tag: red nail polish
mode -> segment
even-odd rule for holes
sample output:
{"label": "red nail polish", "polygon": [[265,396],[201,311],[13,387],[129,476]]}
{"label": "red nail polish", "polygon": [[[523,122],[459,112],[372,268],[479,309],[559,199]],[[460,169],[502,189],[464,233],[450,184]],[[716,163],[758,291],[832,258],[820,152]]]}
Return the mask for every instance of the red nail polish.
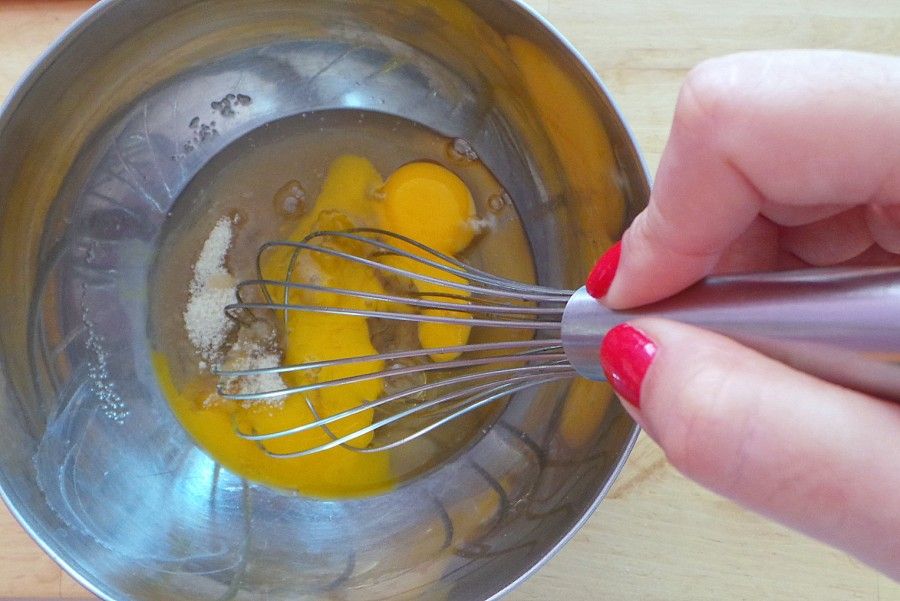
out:
{"label": "red nail polish", "polygon": [[641,331],[627,324],[620,324],[608,332],[603,341],[600,351],[600,361],[608,380],[618,394],[626,401],[639,408],[641,387],[645,375],[657,351],[656,344]]}
{"label": "red nail polish", "polygon": [[586,285],[587,292],[593,297],[599,299],[606,295],[616,273],[619,264],[621,253],[621,242],[617,242],[604,253],[597,262],[591,272],[587,280]]}

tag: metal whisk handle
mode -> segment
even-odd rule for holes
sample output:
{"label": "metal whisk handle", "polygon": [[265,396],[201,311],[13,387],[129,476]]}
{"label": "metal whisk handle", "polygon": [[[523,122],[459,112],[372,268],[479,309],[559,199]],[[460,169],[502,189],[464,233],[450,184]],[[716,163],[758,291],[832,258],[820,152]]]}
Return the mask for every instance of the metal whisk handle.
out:
{"label": "metal whisk handle", "polygon": [[667,300],[630,311],[611,311],[580,288],[569,300],[562,318],[562,341],[568,360],[582,376],[596,380],[604,379],[598,358],[598,350],[605,334],[618,324],[640,317],[661,317],[718,332],[805,372],[837,384],[882,398],[900,401],[900,290],[900,267],[871,267],[867,268],[837,268],[727,276],[710,278]]}

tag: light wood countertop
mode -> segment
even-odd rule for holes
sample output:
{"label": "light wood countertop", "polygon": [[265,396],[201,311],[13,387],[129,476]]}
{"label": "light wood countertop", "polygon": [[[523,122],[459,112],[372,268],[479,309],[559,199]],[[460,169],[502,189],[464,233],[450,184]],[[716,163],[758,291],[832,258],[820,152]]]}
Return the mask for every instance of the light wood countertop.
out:
{"label": "light wood countertop", "polygon": [[[900,586],[843,554],[759,518],[693,485],[668,466],[660,450],[643,435],[611,494],[587,525],[555,559],[508,598],[512,601],[563,599],[568,601],[609,600],[668,600],[900,601]],[[832,47],[900,54],[900,2],[896,0],[839,1],[717,0],[535,0],[531,3],[559,28],[599,71],[634,131],[652,170],[656,167],[666,137],[679,85],[690,67],[704,58],[747,49],[803,47]],[[0,100],[4,99],[15,82],[52,40],[92,3],[81,0],[0,1]],[[0,507],[0,598],[91,598],[32,543],[4,508]]]}

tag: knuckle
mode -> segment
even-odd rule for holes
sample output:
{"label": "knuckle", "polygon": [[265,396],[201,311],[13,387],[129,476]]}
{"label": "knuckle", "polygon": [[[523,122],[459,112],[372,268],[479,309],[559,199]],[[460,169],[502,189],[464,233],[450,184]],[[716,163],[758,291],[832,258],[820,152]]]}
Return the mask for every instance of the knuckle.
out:
{"label": "knuckle", "polygon": [[734,68],[734,60],[728,57],[713,59],[709,59],[698,64],[687,75],[679,96],[675,116],[675,124],[695,131],[699,130],[704,133],[713,132],[722,124],[736,93],[743,85],[739,82],[741,70]]}

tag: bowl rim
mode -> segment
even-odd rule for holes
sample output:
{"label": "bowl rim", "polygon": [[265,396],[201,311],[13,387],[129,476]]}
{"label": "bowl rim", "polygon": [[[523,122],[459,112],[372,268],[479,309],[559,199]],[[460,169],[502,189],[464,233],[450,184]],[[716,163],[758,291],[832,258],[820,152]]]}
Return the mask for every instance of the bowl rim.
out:
{"label": "bowl rim", "polygon": [[[100,0],[79,16],[36,58],[12,87],[6,99],[0,105],[0,134],[6,129],[13,114],[44,72],[67,48],[76,38],[113,6],[129,0]],[[565,36],[546,18],[524,0],[489,0],[510,10],[519,11],[546,31],[576,61],[594,92],[602,96],[612,110],[611,116],[617,120],[631,145],[641,173],[649,186],[652,180],[646,161],[629,124],[624,118],[620,108],[595,69]],[[536,573],[560,552],[593,515],[620,475],[635,445],[642,429],[634,422],[626,441],[608,478],[591,503],[571,528],[539,559],[526,570],[484,601],[496,601],[509,593]],[[106,601],[118,601],[98,584],[87,579],[65,558],[61,556],[45,538],[38,535],[14,500],[13,486],[6,475],[0,470],[0,497],[17,523],[40,548],[63,570],[89,592]],[[5,371],[5,366],[0,362],[0,370]]]}
{"label": "bowl rim", "polygon": [[[34,61],[13,86],[4,102],[0,103],[0,136],[7,129],[10,119],[24,99],[38,81],[42,74],[62,54],[75,38],[91,25],[111,5],[121,0],[100,0],[85,11],[58,36]],[[13,486],[6,474],[0,469],[0,497],[15,520],[35,543],[65,572],[89,592],[106,601],[117,601],[114,597],[86,578],[66,559],[59,554],[44,537],[39,536],[13,499]],[[3,380],[0,384],[5,390],[8,380],[5,364],[0,363]]]}

